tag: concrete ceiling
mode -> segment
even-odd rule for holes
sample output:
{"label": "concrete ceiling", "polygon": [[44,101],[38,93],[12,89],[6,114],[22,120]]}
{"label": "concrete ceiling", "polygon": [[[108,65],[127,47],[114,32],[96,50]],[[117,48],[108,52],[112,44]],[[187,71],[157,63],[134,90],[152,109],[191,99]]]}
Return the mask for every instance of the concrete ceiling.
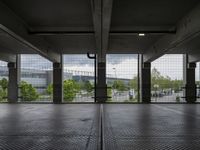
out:
{"label": "concrete ceiling", "polygon": [[[147,61],[151,61],[164,53],[178,53],[197,52],[200,47],[198,35],[192,36],[200,30],[199,22],[196,18],[200,17],[199,5],[199,0],[112,0],[27,0],[0,0],[0,23],[1,27],[0,36],[0,52],[7,52],[15,54],[22,53],[38,53],[52,61],[58,61],[60,53],[85,53],[89,51],[97,53],[102,49],[108,53],[143,53]],[[189,39],[180,44],[177,41],[189,36]],[[146,33],[145,37],[139,37],[137,33]],[[199,25],[194,27],[193,24]],[[186,50],[187,47],[191,51]]]}

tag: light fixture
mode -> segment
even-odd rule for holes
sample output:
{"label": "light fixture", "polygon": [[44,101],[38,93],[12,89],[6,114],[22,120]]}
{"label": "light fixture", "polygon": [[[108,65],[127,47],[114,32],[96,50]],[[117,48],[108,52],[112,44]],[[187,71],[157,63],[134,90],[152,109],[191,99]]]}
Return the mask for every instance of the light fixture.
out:
{"label": "light fixture", "polygon": [[145,33],[140,33],[137,35],[141,36],[145,36]]}

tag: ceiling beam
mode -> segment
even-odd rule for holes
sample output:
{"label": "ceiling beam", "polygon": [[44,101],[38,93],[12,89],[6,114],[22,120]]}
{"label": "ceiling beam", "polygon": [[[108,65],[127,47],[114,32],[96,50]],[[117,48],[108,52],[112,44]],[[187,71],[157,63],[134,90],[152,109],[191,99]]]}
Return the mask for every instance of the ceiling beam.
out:
{"label": "ceiling beam", "polygon": [[[113,0],[103,0],[103,18],[102,22],[103,20],[102,25],[102,54],[105,55],[106,55],[107,50],[108,52],[109,44],[109,35],[111,22],[111,18],[112,10]],[[104,59],[106,58],[105,56]]]}
{"label": "ceiling beam", "polygon": [[144,54],[144,61],[146,62],[150,62],[156,59],[166,53],[168,53],[175,48],[179,48],[177,47],[182,46],[185,44],[190,40],[194,38],[199,35],[200,35],[200,4],[199,4],[177,23],[176,34],[172,35],[170,34],[165,35],[151,46],[149,49],[145,50]]}
{"label": "ceiling beam", "polygon": [[200,61],[200,54],[189,54],[188,57],[188,62],[191,63],[195,63]]}
{"label": "ceiling beam", "polygon": [[104,62],[105,62],[106,51],[108,50],[109,37],[111,18],[112,8],[113,0],[91,0],[92,11],[93,17],[93,21],[95,34],[96,46],[96,52],[98,55],[99,61]]}
{"label": "ceiling beam", "polygon": [[[16,56],[17,55],[8,53],[0,52],[0,53],[0,60],[7,62],[16,62]],[[0,49],[1,51],[1,47]]]}
{"label": "ceiling beam", "polygon": [[[91,27],[61,27],[53,26],[55,27],[43,26],[31,26],[31,27],[29,30],[29,34],[36,35],[58,35],[83,34],[94,34],[94,29]],[[175,34],[176,32],[176,28],[171,26],[121,26],[119,27],[112,27],[112,29],[110,29],[110,34],[118,34],[116,35],[123,34],[136,34],[140,33],[157,34],[164,34],[162,33]],[[111,14],[111,12],[108,13]],[[92,2],[93,4],[93,1]]]}
{"label": "ceiling beam", "polygon": [[28,33],[28,27],[26,23],[18,16],[11,10],[5,5],[1,2],[0,3],[0,29],[10,35],[11,37],[16,39],[16,42],[21,42],[19,43],[23,44],[26,48],[27,46],[31,48],[39,54],[51,61],[56,62],[60,62],[61,58],[60,59],[60,54],[54,52],[55,48],[54,50],[53,46],[46,42],[44,38],[36,36],[30,35]]}
{"label": "ceiling beam", "polygon": [[102,0],[91,0],[91,5],[93,20],[94,31],[95,37],[95,41],[96,53],[100,52],[102,48],[101,45],[102,47],[102,41],[100,40],[102,40],[101,36],[102,30],[102,16],[101,18],[102,14]]}

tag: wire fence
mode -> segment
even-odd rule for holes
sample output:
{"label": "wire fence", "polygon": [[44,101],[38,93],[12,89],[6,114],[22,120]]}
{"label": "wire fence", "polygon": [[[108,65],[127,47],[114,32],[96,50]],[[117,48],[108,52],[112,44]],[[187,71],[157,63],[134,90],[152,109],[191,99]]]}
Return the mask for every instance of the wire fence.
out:
{"label": "wire fence", "polygon": [[196,94],[197,98],[197,102],[200,102],[200,62],[198,62],[196,63],[195,76],[195,80],[197,89],[196,90],[197,96]]}
{"label": "wire fence", "polygon": [[20,61],[21,59],[20,65],[21,63],[19,90],[20,95],[19,96],[19,101],[39,101],[41,102],[52,101],[52,92],[53,94],[52,83],[53,76],[52,67],[52,63],[46,59],[39,55],[35,54],[24,54],[22,55]]}
{"label": "wire fence", "polygon": [[1,61],[0,62],[0,102],[5,102],[7,101],[8,85],[8,71],[7,62]]}
{"label": "wire fence", "polygon": [[109,54],[108,53],[106,62],[107,62],[106,70],[107,74],[107,83],[108,87],[112,87],[108,89],[108,96],[112,97],[112,98],[108,100],[111,102],[138,102],[138,55],[136,54]]}
{"label": "wire fence", "polygon": [[183,70],[183,55],[177,54],[167,54],[163,56],[152,62],[151,67],[151,101],[154,102],[184,102],[186,101],[182,98],[183,96]]}
{"label": "wire fence", "polygon": [[[179,54],[167,54],[154,61],[151,65],[151,102],[185,102],[185,99],[181,98],[183,97],[183,55]],[[108,54],[107,58],[106,75],[108,88],[108,96],[113,97],[108,101],[113,102],[138,102],[138,55],[134,54]],[[52,97],[53,89],[52,85],[53,81],[53,70],[52,63],[39,55],[33,54],[23,54],[21,57],[21,65],[20,72],[21,70],[19,89],[20,96],[19,101],[38,101],[43,102],[48,101],[52,101]],[[63,91],[64,101],[77,102],[94,102],[94,60],[89,59],[86,55],[63,55]],[[8,75],[8,71],[7,62],[0,61],[0,101],[3,102],[7,101]],[[196,85],[200,88],[200,63],[198,62],[196,66],[195,75]],[[197,97],[200,97],[200,90],[197,88]],[[200,102],[200,98],[196,98],[198,102]]]}
{"label": "wire fence", "polygon": [[94,102],[94,77],[95,79],[94,70],[94,60],[87,57],[87,55],[77,54],[70,54],[68,55],[64,55],[63,58],[63,101],[66,102]]}

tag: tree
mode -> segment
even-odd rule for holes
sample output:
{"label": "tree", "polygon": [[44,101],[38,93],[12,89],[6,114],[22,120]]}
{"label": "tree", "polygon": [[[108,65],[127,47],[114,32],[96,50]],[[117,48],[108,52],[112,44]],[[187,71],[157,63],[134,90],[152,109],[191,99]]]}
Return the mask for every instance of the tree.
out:
{"label": "tree", "polygon": [[162,76],[160,72],[155,68],[152,69],[151,78],[151,86],[152,84],[151,88],[154,89],[154,85],[157,84],[159,87],[159,89],[173,89],[175,92],[180,90],[181,85],[182,87],[183,81],[181,80],[173,80],[168,76]]}
{"label": "tree", "polygon": [[84,81],[83,84],[82,89],[88,91],[86,92],[91,93],[93,90],[93,85],[89,82],[91,81],[86,80],[88,81]]}
{"label": "tree", "polygon": [[8,80],[6,78],[2,78],[4,79],[0,80],[0,85],[4,91],[7,90],[8,86]]}
{"label": "tree", "polygon": [[129,84],[130,88],[135,90],[136,92],[138,89],[138,77],[136,75],[134,78],[129,81]]}
{"label": "tree", "polygon": [[1,88],[0,86],[0,101],[4,101],[7,96],[7,90],[3,90],[2,86]]}
{"label": "tree", "polygon": [[0,101],[3,101],[7,96],[8,80],[6,78],[2,78],[4,79],[0,80]]}
{"label": "tree", "polygon": [[80,86],[76,81],[69,79],[71,80],[65,80],[63,85],[63,89],[64,101],[73,101],[73,100],[78,92],[80,91]]}
{"label": "tree", "polygon": [[[64,101],[73,101],[73,100],[78,92],[80,91],[80,86],[76,81],[69,79],[71,80],[65,80],[63,83],[63,91]],[[53,84],[52,84],[48,85],[48,86],[46,90],[47,94],[52,95],[53,93]]]}
{"label": "tree", "polygon": [[34,101],[38,99],[39,97],[39,95],[36,90],[32,85],[27,83],[28,82],[22,81],[21,80],[20,87],[20,92],[22,99],[22,101]]}
{"label": "tree", "polygon": [[49,84],[46,90],[46,93],[51,96],[52,96],[53,92],[53,84]]}
{"label": "tree", "polygon": [[183,86],[183,80],[176,80],[178,79],[174,80],[173,79],[172,83],[174,91],[176,92],[180,91],[182,86]]}
{"label": "tree", "polygon": [[125,91],[127,89],[123,81],[119,80],[115,80],[112,86],[112,88],[113,88],[119,91]]}
{"label": "tree", "polygon": [[172,87],[170,86],[171,82],[170,84],[171,80],[170,77],[167,76],[167,77],[162,76],[159,71],[155,68],[152,69],[151,78],[151,86],[152,84],[151,88],[154,89],[154,85],[158,85],[159,87],[159,89],[164,89]]}

